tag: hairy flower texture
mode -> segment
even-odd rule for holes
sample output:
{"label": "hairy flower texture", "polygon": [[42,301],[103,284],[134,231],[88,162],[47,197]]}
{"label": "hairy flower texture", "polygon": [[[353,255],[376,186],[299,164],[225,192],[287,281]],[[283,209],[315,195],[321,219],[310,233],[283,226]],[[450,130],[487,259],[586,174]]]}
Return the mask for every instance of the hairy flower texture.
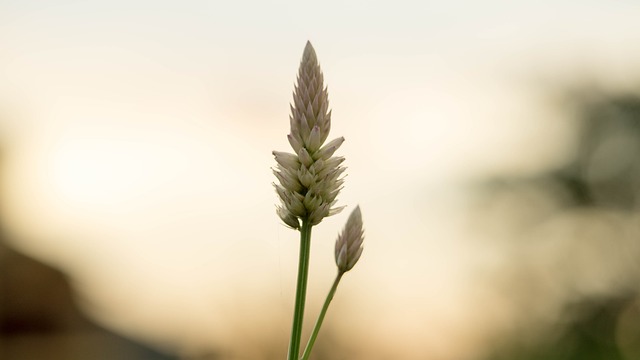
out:
{"label": "hairy flower texture", "polygon": [[344,207],[335,207],[336,199],[344,181],[341,176],[345,169],[341,164],[345,158],[332,156],[345,140],[342,136],[325,144],[331,128],[331,112],[329,106],[327,89],[323,84],[323,77],[315,51],[310,42],[306,43],[297,78],[297,83],[294,88],[290,119],[290,133],[288,139],[294,153],[273,151],[277,165],[274,173],[279,183],[274,185],[282,204],[276,208],[278,214],[285,224],[294,229],[300,228],[300,220],[308,220],[311,225],[317,225],[326,217],[339,213]]}
{"label": "hairy flower texture", "polygon": [[335,245],[335,258],[339,271],[343,273],[352,269],[359,259],[362,253],[363,249],[364,234],[362,216],[359,206],[354,209],[354,210],[349,217],[342,233],[339,235]]}

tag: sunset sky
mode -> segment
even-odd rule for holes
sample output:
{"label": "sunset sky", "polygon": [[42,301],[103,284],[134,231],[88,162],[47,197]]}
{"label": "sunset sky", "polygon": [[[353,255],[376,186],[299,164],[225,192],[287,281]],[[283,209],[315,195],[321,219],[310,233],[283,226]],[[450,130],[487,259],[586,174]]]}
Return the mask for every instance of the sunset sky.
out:
{"label": "sunset sky", "polygon": [[[546,89],[574,81],[596,81],[615,88],[630,88],[640,69],[640,1],[511,1],[278,2],[63,1],[4,0],[0,5],[0,145],[2,164],[2,217],[13,246],[66,272],[73,279],[79,302],[95,320],[121,333],[183,351],[203,347],[240,348],[241,338],[281,342],[285,352],[292,309],[298,246],[297,233],[282,226],[276,217],[272,150],[289,151],[287,139],[289,103],[302,51],[307,40],[313,43],[325,76],[333,117],[331,137],[347,138],[338,155],[345,156],[348,176],[338,202],[348,210],[314,227],[307,320],[312,322],[334,275],[333,244],[351,209],[361,204],[366,231],[365,250],[360,263],[345,277],[327,319],[328,327],[380,345],[379,353],[402,359],[461,359],[480,352],[488,334],[499,331],[502,317],[509,316],[499,302],[490,302],[491,280],[477,278],[478,270],[493,260],[493,249],[482,246],[486,236],[469,227],[466,185],[493,174],[530,174],[562,164],[570,150],[572,125],[550,102]],[[486,300],[480,313],[477,302]]]}

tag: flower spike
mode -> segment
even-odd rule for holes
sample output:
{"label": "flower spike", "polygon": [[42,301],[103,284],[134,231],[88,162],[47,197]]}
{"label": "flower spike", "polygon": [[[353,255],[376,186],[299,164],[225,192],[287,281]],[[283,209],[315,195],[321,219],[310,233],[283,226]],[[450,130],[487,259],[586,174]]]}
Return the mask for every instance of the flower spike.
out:
{"label": "flower spike", "polygon": [[[340,165],[344,159],[332,156],[344,142],[344,138],[340,137],[323,146],[328,137],[331,126],[331,113],[329,109],[328,92],[323,82],[323,74],[318,63],[317,56],[310,42],[306,42],[293,94],[293,103],[289,105],[291,110],[290,123],[290,133],[287,137],[294,153],[274,151],[273,154],[277,163],[274,173],[279,182],[277,192],[282,203],[277,209],[277,213],[287,226],[298,229],[301,220],[309,220],[312,225],[317,225],[323,218],[339,213],[343,207],[332,207],[344,181],[339,177],[346,169]],[[296,198],[307,199],[303,202],[291,200]]]}

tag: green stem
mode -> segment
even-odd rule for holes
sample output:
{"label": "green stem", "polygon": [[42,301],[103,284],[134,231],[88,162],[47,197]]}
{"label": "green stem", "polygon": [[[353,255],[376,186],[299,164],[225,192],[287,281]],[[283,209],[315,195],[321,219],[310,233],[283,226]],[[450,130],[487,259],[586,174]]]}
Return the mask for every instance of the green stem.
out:
{"label": "green stem", "polygon": [[324,303],[314,328],[307,345],[301,358],[301,360],[308,360],[309,357],[319,332],[325,316],[329,306],[333,298],[339,283],[341,279],[345,272],[339,271],[327,296]]}
{"label": "green stem", "polygon": [[312,226],[308,220],[304,219],[302,222],[300,243],[300,248],[296,294],[292,330],[288,356],[288,360],[298,360],[302,330],[307,284],[310,254],[311,230]]}

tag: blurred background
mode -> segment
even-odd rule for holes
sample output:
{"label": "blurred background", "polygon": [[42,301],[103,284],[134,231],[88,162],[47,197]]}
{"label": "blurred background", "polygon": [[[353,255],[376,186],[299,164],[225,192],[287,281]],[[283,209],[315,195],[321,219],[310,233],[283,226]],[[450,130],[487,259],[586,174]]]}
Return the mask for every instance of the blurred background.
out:
{"label": "blurred background", "polygon": [[292,313],[298,249],[298,234],[284,227],[275,214],[271,150],[287,151],[288,115],[296,72],[306,40],[313,42],[324,72],[333,111],[332,136],[347,138],[338,155],[345,156],[348,176],[338,202],[349,209],[314,228],[305,335],[309,332],[335,274],[333,244],[351,209],[361,204],[366,231],[365,251],[358,265],[343,279],[319,337],[314,359],[500,360],[513,359],[631,360],[640,358],[640,27],[638,1],[396,1],[391,4],[360,1],[290,2],[59,1],[3,0],[0,9],[0,359],[283,359],[286,355]]}

